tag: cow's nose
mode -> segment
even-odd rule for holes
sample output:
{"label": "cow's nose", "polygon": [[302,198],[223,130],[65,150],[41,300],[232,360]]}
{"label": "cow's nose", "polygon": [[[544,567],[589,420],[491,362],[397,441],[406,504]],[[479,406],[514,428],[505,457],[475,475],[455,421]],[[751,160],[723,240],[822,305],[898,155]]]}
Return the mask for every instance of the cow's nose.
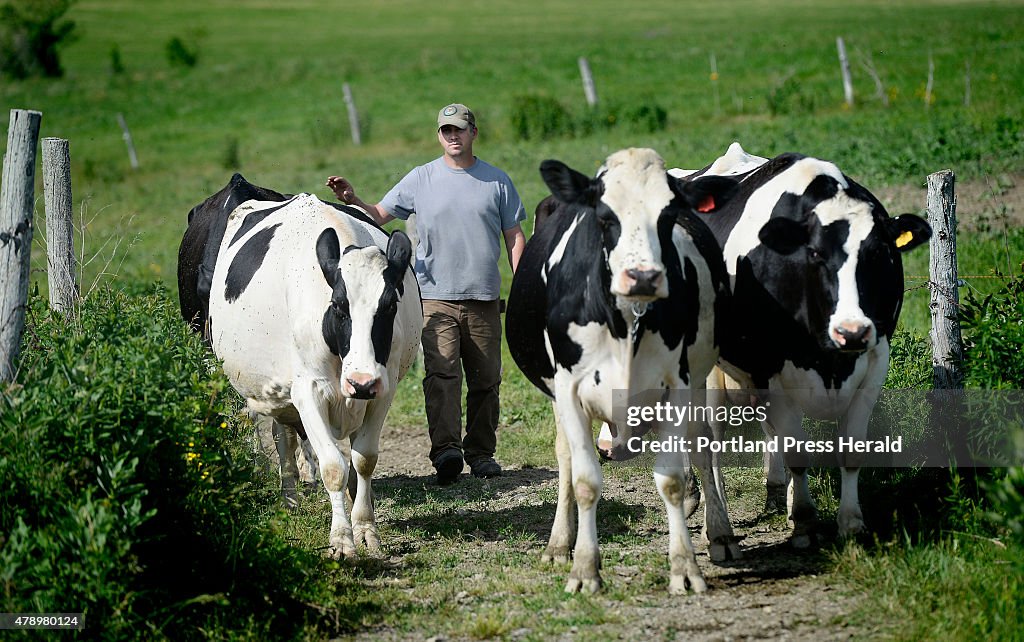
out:
{"label": "cow's nose", "polygon": [[350,397],[356,399],[374,399],[377,395],[379,388],[379,379],[368,377],[353,376],[346,379],[349,388],[348,392]]}
{"label": "cow's nose", "polygon": [[833,340],[840,349],[846,351],[862,351],[866,349],[871,336],[872,328],[872,324],[840,324],[833,332]]}
{"label": "cow's nose", "polygon": [[663,278],[663,271],[656,269],[627,269],[626,274],[629,283],[628,296],[655,296]]}

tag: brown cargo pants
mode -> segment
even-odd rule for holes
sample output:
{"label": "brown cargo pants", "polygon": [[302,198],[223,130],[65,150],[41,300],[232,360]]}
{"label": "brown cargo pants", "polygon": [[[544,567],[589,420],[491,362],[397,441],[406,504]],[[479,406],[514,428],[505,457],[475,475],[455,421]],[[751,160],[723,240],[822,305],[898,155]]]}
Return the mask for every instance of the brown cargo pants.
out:
{"label": "brown cargo pants", "polygon": [[[459,301],[423,300],[424,323],[422,338],[425,375],[423,381],[426,416],[432,445],[429,456],[433,462],[440,453],[452,448],[462,450],[466,461],[470,463],[493,456],[496,448],[496,432],[499,414],[499,388],[501,377],[501,324],[498,300],[492,301],[463,300]],[[462,416],[461,395],[463,370],[467,387],[465,439],[462,435]]]}

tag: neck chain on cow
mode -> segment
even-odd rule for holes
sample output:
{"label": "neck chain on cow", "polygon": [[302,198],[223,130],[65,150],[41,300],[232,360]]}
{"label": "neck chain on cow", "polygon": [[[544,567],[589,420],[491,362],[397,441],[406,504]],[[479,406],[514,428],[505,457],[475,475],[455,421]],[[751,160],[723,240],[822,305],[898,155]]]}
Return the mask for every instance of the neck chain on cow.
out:
{"label": "neck chain on cow", "polygon": [[635,302],[631,304],[631,310],[634,316],[630,330],[630,338],[635,341],[641,318],[647,313],[652,303],[643,303]]}

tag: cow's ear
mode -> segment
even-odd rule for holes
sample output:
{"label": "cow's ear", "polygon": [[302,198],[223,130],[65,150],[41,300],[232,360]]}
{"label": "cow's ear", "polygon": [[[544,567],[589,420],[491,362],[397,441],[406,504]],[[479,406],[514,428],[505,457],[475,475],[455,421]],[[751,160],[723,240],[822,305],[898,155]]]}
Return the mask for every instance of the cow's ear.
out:
{"label": "cow's ear", "polygon": [[316,244],[316,251],[319,264],[325,278],[329,286],[334,289],[338,274],[338,265],[340,257],[340,242],[336,231],[332,228],[327,228],[321,232]]}
{"label": "cow's ear", "polygon": [[385,279],[394,284],[402,294],[405,270],[409,267],[412,252],[411,240],[404,232],[398,230],[391,234],[386,251],[388,266],[385,272]]}
{"label": "cow's ear", "polygon": [[542,178],[555,198],[564,203],[574,203],[592,205],[590,201],[593,194],[591,187],[591,179],[561,162],[556,160],[544,160],[540,166],[540,173]]}
{"label": "cow's ear", "polygon": [[703,213],[712,213],[723,207],[732,197],[736,190],[738,183],[734,179],[721,176],[706,176],[691,180],[680,179],[669,175],[668,179],[675,192],[694,210]]}
{"label": "cow's ear", "polygon": [[758,235],[760,241],[768,248],[782,255],[788,255],[809,242],[809,233],[805,225],[791,219],[776,216],[763,225]]}
{"label": "cow's ear", "polygon": [[896,246],[897,250],[901,252],[906,252],[924,243],[931,237],[932,231],[928,223],[919,216],[912,214],[905,214],[894,218],[886,219],[886,225],[887,229]]}

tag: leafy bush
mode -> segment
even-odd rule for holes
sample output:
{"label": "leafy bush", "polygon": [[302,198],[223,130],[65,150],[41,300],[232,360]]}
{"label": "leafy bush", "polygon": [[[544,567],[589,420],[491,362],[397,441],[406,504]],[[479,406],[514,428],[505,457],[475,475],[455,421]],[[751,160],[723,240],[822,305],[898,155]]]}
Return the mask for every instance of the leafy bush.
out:
{"label": "leafy bush", "polygon": [[967,386],[988,389],[1024,389],[1024,353],[1020,350],[1024,342],[1024,274],[1009,278],[1004,286],[996,293],[979,298],[970,290],[962,307],[961,321],[965,338],[965,381]]}
{"label": "leafy bush", "polygon": [[9,0],[0,5],[0,71],[16,80],[35,76],[58,77],[63,76],[63,69],[60,63],[58,49],[73,39],[75,25],[74,21],[60,20],[75,0]]}
{"label": "leafy bush", "polygon": [[661,131],[665,129],[667,125],[667,111],[659,105],[655,103],[646,102],[629,108],[623,111],[622,121],[641,133],[653,133]]}
{"label": "leafy bush", "polygon": [[641,100],[638,104],[622,105],[611,102],[602,102],[595,106],[586,106],[579,114],[574,114],[556,99],[548,96],[534,95],[521,95],[514,99],[511,115],[513,132],[518,140],[539,140],[557,136],[588,136],[596,132],[621,126],[639,133],[652,133],[664,130],[667,126],[668,114],[662,106],[648,99]]}
{"label": "leafy bush", "polygon": [[180,37],[174,36],[169,40],[165,46],[165,51],[169,64],[173,67],[180,67],[191,68],[195,66],[198,60],[198,52],[196,47],[188,47]]}
{"label": "leafy bush", "polygon": [[245,462],[252,452],[232,415],[239,402],[202,343],[186,327],[162,290],[138,298],[104,290],[86,300],[75,322],[50,313],[39,299],[32,300],[18,380],[0,394],[0,535],[0,593],[0,612],[84,612],[89,635],[111,639],[161,638],[170,629],[176,639],[204,639],[214,631],[243,631],[241,638],[288,638],[330,616],[340,626],[351,625],[355,616],[329,610],[339,587],[326,588],[326,575],[313,571],[325,563],[318,555],[292,548],[274,526],[277,487]]}
{"label": "leafy bush", "polygon": [[522,95],[514,98],[511,113],[512,126],[517,140],[540,140],[554,136],[568,136],[573,134],[573,124],[571,116],[565,107],[556,99],[548,96],[534,95]]}
{"label": "leafy bush", "polygon": [[123,61],[121,51],[119,46],[115,44],[112,47],[110,51],[110,70],[113,75],[118,75],[123,74],[126,70]]}
{"label": "leafy bush", "polygon": [[890,346],[890,366],[884,388],[896,389],[930,388],[932,380],[931,348],[927,337],[915,333],[900,326],[893,335]]}

